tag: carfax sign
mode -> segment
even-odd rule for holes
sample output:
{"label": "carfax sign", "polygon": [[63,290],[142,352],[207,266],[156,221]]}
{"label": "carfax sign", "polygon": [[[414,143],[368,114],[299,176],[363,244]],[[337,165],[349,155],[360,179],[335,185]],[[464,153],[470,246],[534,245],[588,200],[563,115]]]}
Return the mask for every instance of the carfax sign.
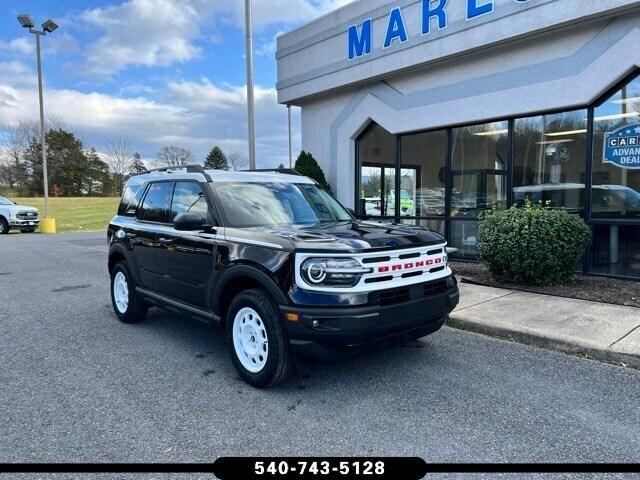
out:
{"label": "carfax sign", "polygon": [[616,130],[605,134],[603,163],[609,163],[621,168],[630,169],[640,169],[640,124],[623,126]]}

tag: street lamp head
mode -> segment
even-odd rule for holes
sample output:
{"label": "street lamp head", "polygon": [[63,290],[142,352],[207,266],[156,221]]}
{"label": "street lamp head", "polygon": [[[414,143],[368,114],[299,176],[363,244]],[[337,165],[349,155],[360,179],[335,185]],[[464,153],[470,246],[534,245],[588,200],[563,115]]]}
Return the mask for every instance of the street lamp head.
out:
{"label": "street lamp head", "polygon": [[43,23],[42,27],[45,32],[50,33],[54,31],[58,28],[58,26],[53,20],[49,19]]}
{"label": "street lamp head", "polygon": [[17,19],[22,27],[25,28],[32,28],[34,27],[34,23],[30,15],[26,14],[22,14],[17,16]]}

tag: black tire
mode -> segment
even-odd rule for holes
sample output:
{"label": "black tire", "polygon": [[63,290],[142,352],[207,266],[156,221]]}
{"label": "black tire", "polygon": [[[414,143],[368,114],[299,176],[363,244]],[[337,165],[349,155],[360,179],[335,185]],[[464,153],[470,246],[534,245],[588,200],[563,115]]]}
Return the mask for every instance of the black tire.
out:
{"label": "black tire", "polygon": [[[139,296],[135,290],[135,283],[128,269],[126,262],[120,261],[113,269],[111,273],[111,293],[112,305],[115,313],[120,321],[127,324],[131,324],[141,322],[146,316],[148,310],[148,306]],[[119,273],[123,275],[127,285],[127,297],[126,309],[124,310],[118,304],[116,300],[116,294],[114,289],[114,285],[117,278],[120,279]]]}
{"label": "black tire", "polygon": [[[226,318],[226,331],[227,339],[233,364],[244,381],[257,388],[267,388],[283,382],[291,376],[295,368],[289,345],[288,336],[280,316],[279,310],[267,292],[260,289],[251,289],[239,293],[232,301]],[[240,311],[247,308],[252,309],[259,315],[259,319],[263,322],[267,337],[267,349],[266,362],[259,372],[252,372],[244,367],[234,344],[234,324],[236,316]]]}
{"label": "black tire", "polygon": [[4,217],[0,217],[0,234],[8,234],[9,232],[9,227],[8,223]]}

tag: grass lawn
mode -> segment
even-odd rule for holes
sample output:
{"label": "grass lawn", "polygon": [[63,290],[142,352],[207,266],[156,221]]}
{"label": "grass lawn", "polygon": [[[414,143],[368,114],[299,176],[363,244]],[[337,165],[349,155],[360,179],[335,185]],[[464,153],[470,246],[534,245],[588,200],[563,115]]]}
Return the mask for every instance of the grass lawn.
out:
{"label": "grass lawn", "polygon": [[[56,219],[57,232],[97,231],[106,229],[111,218],[115,215],[120,198],[104,197],[61,197],[49,199],[49,215]],[[41,219],[44,215],[44,198],[19,198],[13,197],[12,200],[19,204],[36,207],[40,211]]]}

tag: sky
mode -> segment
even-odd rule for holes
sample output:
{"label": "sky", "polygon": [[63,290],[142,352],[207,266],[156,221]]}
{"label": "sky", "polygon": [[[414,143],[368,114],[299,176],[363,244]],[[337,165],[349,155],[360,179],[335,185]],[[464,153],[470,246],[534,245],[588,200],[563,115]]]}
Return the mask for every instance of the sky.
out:
{"label": "sky", "polygon": [[[100,152],[106,152],[110,142],[118,138],[128,139],[149,165],[163,146],[174,145],[191,150],[196,160],[202,162],[210,149],[217,144],[227,153],[236,153],[245,159],[248,155],[247,140],[244,23],[244,0],[20,0],[2,3],[0,19],[0,124],[38,119],[35,38],[18,24],[16,15],[30,13],[37,26],[50,17],[61,27],[42,39],[45,92],[45,115],[54,116],[80,137],[86,148],[94,147]],[[351,0],[253,0],[257,167],[266,168],[288,163],[287,108],[277,103],[276,85],[275,37],[345,4]],[[294,153],[300,149],[300,112],[293,108]]]}

